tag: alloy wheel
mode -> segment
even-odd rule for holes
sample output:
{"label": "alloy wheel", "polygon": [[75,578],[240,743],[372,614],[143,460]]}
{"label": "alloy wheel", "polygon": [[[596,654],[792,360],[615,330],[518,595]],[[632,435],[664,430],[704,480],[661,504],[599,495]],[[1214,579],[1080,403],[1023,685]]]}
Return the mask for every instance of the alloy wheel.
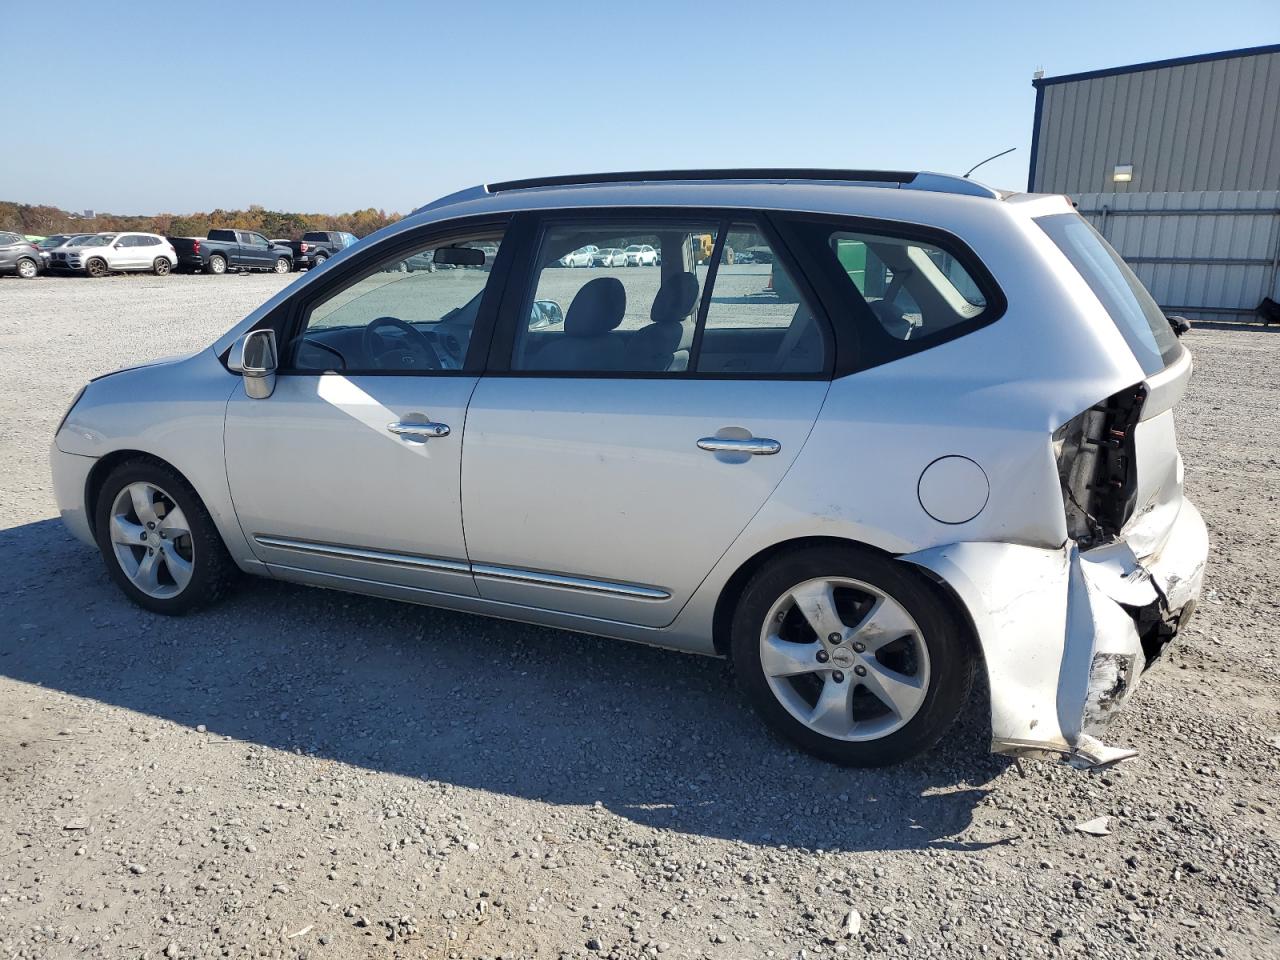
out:
{"label": "alloy wheel", "polygon": [[23,258],[18,263],[18,275],[24,279],[31,279],[36,277],[38,271],[36,264],[32,260]]}
{"label": "alloy wheel", "polygon": [[194,546],[187,518],[172,497],[156,485],[140,481],[124,485],[115,498],[109,516],[109,532],[113,553],[123,572],[134,586],[148,596],[157,599],[172,598],[181,593],[190,582],[194,568]]}
{"label": "alloy wheel", "polygon": [[902,604],[874,585],[849,578],[817,578],[799,584],[782,595],[771,607],[760,632],[759,655],[766,681],[779,703],[799,722],[824,737],[845,741],[865,741],[883,738],[902,728],[920,711],[929,688],[930,658],[921,629]]}

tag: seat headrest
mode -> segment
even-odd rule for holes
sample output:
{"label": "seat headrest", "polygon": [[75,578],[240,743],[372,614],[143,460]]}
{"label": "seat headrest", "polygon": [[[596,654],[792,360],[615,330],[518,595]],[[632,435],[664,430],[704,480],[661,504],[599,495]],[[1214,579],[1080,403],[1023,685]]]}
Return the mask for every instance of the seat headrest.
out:
{"label": "seat headrest", "polygon": [[651,320],[655,323],[674,323],[683,321],[692,311],[697,300],[699,292],[699,284],[695,275],[687,271],[671,275],[662,284],[654,300],[651,310]]}
{"label": "seat headrest", "polygon": [[614,277],[600,277],[591,280],[578,291],[570,305],[564,321],[564,334],[573,337],[591,337],[603,335],[617,328],[623,320],[626,304],[625,288],[621,281]]}

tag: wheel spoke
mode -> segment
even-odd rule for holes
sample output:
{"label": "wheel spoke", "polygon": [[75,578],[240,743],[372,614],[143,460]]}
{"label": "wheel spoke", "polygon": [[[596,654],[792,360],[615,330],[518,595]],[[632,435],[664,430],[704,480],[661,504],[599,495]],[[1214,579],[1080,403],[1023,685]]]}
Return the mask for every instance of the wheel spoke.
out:
{"label": "wheel spoke", "polygon": [[154,523],[158,520],[152,497],[152,488],[142,482],[129,485],[129,492],[135,513],[141,523]]}
{"label": "wheel spoke", "polygon": [[863,661],[867,669],[867,674],[858,678],[859,685],[863,686],[899,719],[912,717],[924,699],[925,685],[921,677],[913,677],[888,669],[870,656]]}
{"label": "wheel spoke", "polygon": [[132,578],[135,584],[141,589],[152,594],[159,586],[158,577],[158,567],[159,555],[149,550],[142,558]]}
{"label": "wheel spoke", "polygon": [[816,661],[816,655],[823,647],[817,642],[805,644],[786,641],[775,635],[770,635],[761,646],[761,662],[765,675],[773,677],[784,677],[810,673],[820,669],[821,665]]}
{"label": "wheel spoke", "polygon": [[895,601],[887,597],[881,597],[859,624],[855,627],[852,639],[865,644],[868,650],[874,652],[886,644],[905,636],[915,634],[918,628],[904,608]]}
{"label": "wheel spoke", "polygon": [[183,590],[190,581],[193,570],[193,564],[180,556],[171,548],[167,548],[163,553],[164,563],[179,591]]}
{"label": "wheel spoke", "polygon": [[185,516],[181,509],[175,505],[159,522],[158,529],[164,532],[170,540],[189,534],[190,532]]}
{"label": "wheel spoke", "polygon": [[791,597],[812,629],[821,641],[833,633],[844,635],[848,628],[840,619],[836,611],[833,585],[827,580],[814,580],[801,585],[791,591]]}
{"label": "wheel spoke", "polygon": [[840,737],[847,734],[852,723],[852,702],[851,698],[854,685],[848,682],[837,682],[828,676],[808,719],[809,725],[818,732],[829,736]]}
{"label": "wheel spoke", "polygon": [[144,541],[142,536],[145,532],[145,527],[135,524],[118,515],[113,515],[110,520],[109,527],[112,542],[135,546],[142,545]]}

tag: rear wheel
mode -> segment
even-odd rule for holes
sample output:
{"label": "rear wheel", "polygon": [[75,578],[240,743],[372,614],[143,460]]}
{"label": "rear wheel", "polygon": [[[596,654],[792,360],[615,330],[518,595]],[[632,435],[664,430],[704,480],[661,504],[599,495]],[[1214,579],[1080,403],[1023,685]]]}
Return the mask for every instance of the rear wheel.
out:
{"label": "rear wheel", "polygon": [[180,615],[220,599],[233,580],[236,569],[209,514],[190,484],[172,469],[148,457],[126,461],[110,472],[99,493],[95,515],[96,536],[110,576],[134,603],[158,613]]}
{"label": "rear wheel", "polygon": [[109,271],[106,262],[102,258],[94,257],[87,262],[86,267],[86,271],[90,277],[99,278],[107,276]]}
{"label": "rear wheel", "polygon": [[745,588],[734,617],[731,642],[735,673],[756,709],[774,729],[809,752],[829,761],[850,766],[881,766],[902,760],[933,747],[956,717],[970,692],[975,661],[942,600],[924,579],[899,562],[852,547],[820,547],[783,554],[759,571]]}
{"label": "rear wheel", "polygon": [[153,273],[158,276],[166,276],[172,271],[172,264],[166,257],[157,257],[153,263]]}
{"label": "rear wheel", "polygon": [[288,258],[281,257],[276,259],[274,266],[274,272],[278,274],[284,274],[290,272],[291,267]]}
{"label": "rear wheel", "polygon": [[24,257],[18,260],[17,265],[17,275],[23,279],[34,279],[38,274],[38,266],[33,259]]}
{"label": "rear wheel", "polygon": [[313,269],[321,267],[326,261],[328,257],[321,255],[315,257],[312,266]]}
{"label": "rear wheel", "polygon": [[225,273],[227,268],[227,262],[225,257],[219,254],[215,254],[209,258],[207,268],[209,272],[216,275],[220,275]]}

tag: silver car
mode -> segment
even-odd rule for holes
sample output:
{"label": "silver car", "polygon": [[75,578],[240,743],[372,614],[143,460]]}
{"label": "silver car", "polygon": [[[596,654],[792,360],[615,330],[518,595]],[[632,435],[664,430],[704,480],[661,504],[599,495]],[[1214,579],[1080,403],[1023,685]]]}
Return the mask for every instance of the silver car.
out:
{"label": "silver car", "polygon": [[[56,496],[67,528],[102,552],[108,572],[128,598],[149,610],[180,615],[220,599],[241,572],[729,657],[745,694],[774,729],[816,755],[853,766],[892,763],[937,743],[984,673],[995,751],[1021,757],[1059,753],[1086,767],[1132,754],[1102,739],[1106,722],[1194,611],[1208,551],[1205,524],[1184,494],[1172,413],[1191,375],[1191,358],[1141,283],[1063,196],[1004,195],[960,177],[866,171],[702,171],[525,181],[474,188],[428,205],[287,287],[204,351],[99,377],[82,389],[58,428],[52,452]],[[576,250],[648,247],[659,270],[559,270]],[[408,272],[397,265],[424,257],[459,269]],[[729,264],[726,248],[754,253]]]}

